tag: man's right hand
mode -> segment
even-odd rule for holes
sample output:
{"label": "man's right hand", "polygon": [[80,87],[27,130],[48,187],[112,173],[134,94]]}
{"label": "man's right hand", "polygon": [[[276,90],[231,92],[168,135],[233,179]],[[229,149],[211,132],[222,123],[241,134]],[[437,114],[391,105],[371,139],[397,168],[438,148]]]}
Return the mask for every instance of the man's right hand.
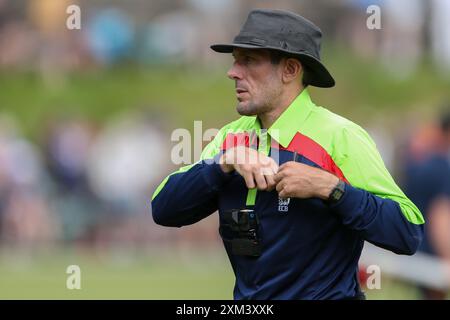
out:
{"label": "man's right hand", "polygon": [[256,187],[260,190],[270,191],[274,189],[276,185],[274,177],[278,170],[278,164],[271,158],[253,149],[241,146],[228,149],[220,159],[220,166],[225,173],[236,171],[244,178],[247,188],[252,189]]}

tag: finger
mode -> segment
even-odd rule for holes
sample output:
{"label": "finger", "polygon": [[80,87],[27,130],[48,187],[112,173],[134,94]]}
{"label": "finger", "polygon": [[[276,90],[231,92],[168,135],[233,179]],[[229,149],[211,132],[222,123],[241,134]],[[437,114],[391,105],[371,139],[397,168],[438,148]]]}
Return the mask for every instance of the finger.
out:
{"label": "finger", "polygon": [[274,180],[277,185],[282,179],[282,175],[281,177],[280,173],[276,173],[278,174],[274,175]]}
{"label": "finger", "polygon": [[278,173],[274,175],[275,184],[276,183],[278,184],[284,177],[285,176],[283,172],[278,171]]}
{"label": "finger", "polygon": [[274,167],[275,161],[271,158],[264,155],[262,155],[259,159],[259,163],[262,168],[273,170],[272,168]]}
{"label": "finger", "polygon": [[260,164],[264,166],[269,166],[271,162],[272,158],[269,157],[261,153],[258,153],[258,159]]}
{"label": "finger", "polygon": [[292,189],[288,183],[285,183],[279,193],[279,196],[282,198],[288,198],[293,196],[292,193]]}
{"label": "finger", "polygon": [[245,172],[247,173],[243,173],[242,175],[245,181],[246,185],[248,189],[252,189],[255,188],[255,184],[253,176],[251,172]]}
{"label": "finger", "polygon": [[284,188],[284,186],[285,184],[283,180],[282,180],[276,184],[276,190],[279,194]]}
{"label": "finger", "polygon": [[276,184],[274,178],[275,178],[276,170],[277,170],[275,162],[274,163],[273,159],[269,158],[271,161],[268,165],[268,167],[265,167],[261,168],[261,171],[266,181],[267,187],[267,191],[272,191],[274,188]]}
{"label": "finger", "polygon": [[265,176],[267,184],[267,189],[268,191],[272,191],[275,188],[276,184],[274,179],[274,175],[267,175]]}
{"label": "finger", "polygon": [[282,173],[286,175],[290,175],[294,170],[298,170],[300,165],[301,166],[303,165],[300,163],[295,162],[291,161],[288,161],[279,166],[278,171],[278,173]]}
{"label": "finger", "polygon": [[284,199],[289,197],[289,196],[285,190],[286,189],[283,189],[278,193],[280,198]]}
{"label": "finger", "polygon": [[273,169],[270,167],[261,167],[259,171],[263,176],[270,175],[274,175]]}
{"label": "finger", "polygon": [[279,168],[278,164],[275,162],[276,161],[272,159],[273,161],[271,162],[271,166],[270,166],[272,169],[275,175],[278,171],[279,169]]}
{"label": "finger", "polygon": [[256,182],[257,188],[261,190],[265,190],[267,189],[267,185],[266,181],[264,177],[261,173],[261,170],[257,169],[253,174],[253,176]]}

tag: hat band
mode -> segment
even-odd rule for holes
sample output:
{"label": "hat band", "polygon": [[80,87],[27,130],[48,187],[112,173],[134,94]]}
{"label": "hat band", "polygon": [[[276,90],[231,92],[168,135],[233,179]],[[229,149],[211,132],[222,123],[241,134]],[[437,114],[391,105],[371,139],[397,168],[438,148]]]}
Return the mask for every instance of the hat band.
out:
{"label": "hat band", "polygon": [[277,49],[287,51],[294,53],[301,53],[308,52],[312,55],[320,59],[319,51],[313,49],[315,45],[309,40],[311,40],[309,36],[304,34],[299,33],[297,36],[299,38],[303,41],[310,50],[305,50],[305,48],[295,47],[289,42],[285,40],[279,40],[273,39],[272,41],[256,37],[253,35],[243,35],[241,34],[235,37],[233,41],[234,44],[243,44],[254,45],[264,47],[271,47],[271,49]]}

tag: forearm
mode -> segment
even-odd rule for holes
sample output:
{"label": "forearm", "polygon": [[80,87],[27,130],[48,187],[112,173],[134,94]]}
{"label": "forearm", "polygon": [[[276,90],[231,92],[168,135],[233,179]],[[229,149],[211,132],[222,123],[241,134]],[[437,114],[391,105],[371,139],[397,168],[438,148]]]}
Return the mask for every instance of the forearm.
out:
{"label": "forearm", "polygon": [[431,205],[429,211],[429,228],[430,232],[429,236],[434,249],[437,254],[442,258],[450,261],[450,232],[448,231],[450,227],[450,199],[444,196],[435,200]]}
{"label": "forearm", "polygon": [[152,213],[154,221],[158,224],[166,226],[173,226],[177,227],[194,223],[204,218],[217,210],[217,198],[220,187],[228,180],[229,176],[222,172],[218,164],[208,164],[204,162],[200,162],[192,167],[188,171],[171,175],[163,187],[152,199]]}
{"label": "forearm", "polygon": [[358,189],[346,184],[346,190],[341,200],[335,204],[331,205],[332,210],[341,218],[343,224],[355,231],[359,232],[364,239],[376,245],[394,252],[398,254],[414,254],[418,247],[422,239],[423,233],[423,224],[415,224],[408,221],[403,214],[398,203],[392,200],[379,197],[372,194],[364,190]]}

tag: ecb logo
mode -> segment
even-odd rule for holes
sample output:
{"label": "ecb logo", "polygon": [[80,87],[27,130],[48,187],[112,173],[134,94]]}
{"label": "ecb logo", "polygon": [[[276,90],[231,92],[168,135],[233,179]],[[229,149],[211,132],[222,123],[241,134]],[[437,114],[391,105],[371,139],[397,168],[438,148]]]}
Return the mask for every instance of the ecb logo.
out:
{"label": "ecb logo", "polygon": [[278,211],[281,212],[288,212],[289,207],[288,207],[290,202],[290,198],[279,198],[278,201]]}

